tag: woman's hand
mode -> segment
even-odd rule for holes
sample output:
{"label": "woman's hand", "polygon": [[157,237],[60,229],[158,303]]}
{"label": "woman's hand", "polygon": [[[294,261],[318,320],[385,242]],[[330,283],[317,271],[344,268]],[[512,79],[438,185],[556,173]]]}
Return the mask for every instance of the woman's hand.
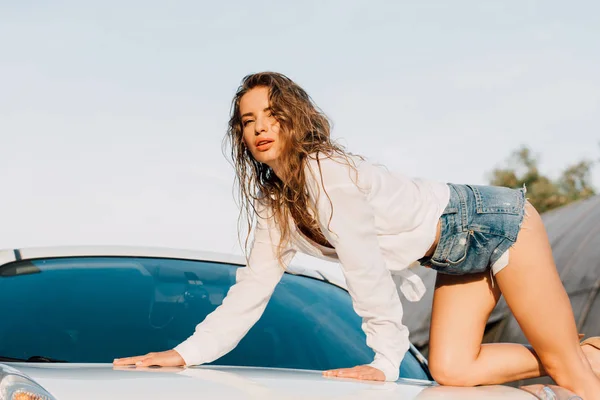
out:
{"label": "woman's hand", "polygon": [[381,381],[385,381],[385,377],[384,373],[380,370],[370,366],[366,365],[358,366],[352,368],[340,369],[324,371],[322,376],[331,377],[335,377],[356,379],[363,380]]}
{"label": "woman's hand", "polygon": [[113,365],[118,366],[133,365],[142,367],[155,366],[163,366],[168,367],[183,366],[185,365],[185,361],[177,351],[173,350],[163,351],[164,352],[151,353],[141,356],[132,357],[117,359],[113,360]]}

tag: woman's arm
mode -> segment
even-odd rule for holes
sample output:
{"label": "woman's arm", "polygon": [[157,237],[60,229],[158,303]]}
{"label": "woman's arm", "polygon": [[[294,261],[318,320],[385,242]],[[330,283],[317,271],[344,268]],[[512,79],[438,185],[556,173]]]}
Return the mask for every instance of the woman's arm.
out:
{"label": "woman's arm", "polygon": [[[236,275],[236,282],[229,290],[221,305],[196,326],[195,333],[172,350],[115,360],[114,365],[129,365],[134,364],[140,366],[158,365],[165,366],[196,365],[211,362],[226,354],[233,349],[262,315],[270,298],[284,271],[277,258],[276,251],[280,236],[279,232],[266,208],[257,204],[258,217],[254,235],[254,239],[247,267],[238,268]],[[293,246],[289,245],[282,252],[284,264],[288,265],[295,253]]]}
{"label": "woman's arm", "polygon": [[[248,265],[237,270],[236,277],[236,282],[230,289],[220,306],[207,316],[196,328],[194,334],[174,348],[185,361],[185,365],[196,365],[213,361],[226,354],[233,349],[262,315],[270,298],[284,271],[277,258],[276,251],[280,235],[272,217],[268,215],[266,207],[257,204],[258,217],[254,235],[254,240],[250,254]],[[290,245],[282,252],[284,264],[288,265],[295,253]]]}
{"label": "woman's arm", "polygon": [[385,375],[387,381],[394,381],[398,378],[400,364],[409,347],[408,330],[402,323],[403,310],[395,284],[383,258],[376,234],[373,211],[367,199],[367,194],[360,189],[355,182],[356,172],[350,167],[330,159],[321,159],[322,180],[315,162],[311,162],[311,168],[315,178],[306,180],[311,182],[314,198],[318,199],[319,222],[324,235],[336,249],[353,303],[354,309],[363,320],[362,327],[367,337],[367,344],[375,353],[374,361],[370,365],[382,371]]}

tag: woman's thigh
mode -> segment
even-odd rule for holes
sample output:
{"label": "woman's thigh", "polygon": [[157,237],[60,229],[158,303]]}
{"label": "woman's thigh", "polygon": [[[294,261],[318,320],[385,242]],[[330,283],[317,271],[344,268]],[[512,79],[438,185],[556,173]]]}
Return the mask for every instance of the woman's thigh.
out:
{"label": "woman's thigh", "polygon": [[570,301],[556,268],[545,228],[538,212],[528,202],[527,215],[517,241],[509,251],[509,264],[496,274],[496,280],[508,305],[527,338],[544,361],[549,356],[571,351],[574,356],[579,348],[577,331]]}
{"label": "woman's thigh", "polygon": [[466,275],[449,275],[438,272],[434,293],[430,334],[429,360],[433,367],[436,364],[446,366],[450,363],[458,367],[460,363],[468,364],[475,360],[479,352],[487,321],[501,295],[498,286],[492,283],[489,271]]}

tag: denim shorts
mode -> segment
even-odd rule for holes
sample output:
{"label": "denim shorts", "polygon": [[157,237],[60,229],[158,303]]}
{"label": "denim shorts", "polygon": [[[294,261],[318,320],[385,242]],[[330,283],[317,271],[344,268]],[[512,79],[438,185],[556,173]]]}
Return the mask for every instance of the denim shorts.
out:
{"label": "denim shorts", "polygon": [[450,188],[450,200],[440,219],[441,223],[439,242],[433,255],[419,260],[422,265],[436,270],[441,273],[459,275],[484,272],[491,266],[515,243],[525,214],[526,195],[526,189],[512,189],[504,187],[448,184]]}

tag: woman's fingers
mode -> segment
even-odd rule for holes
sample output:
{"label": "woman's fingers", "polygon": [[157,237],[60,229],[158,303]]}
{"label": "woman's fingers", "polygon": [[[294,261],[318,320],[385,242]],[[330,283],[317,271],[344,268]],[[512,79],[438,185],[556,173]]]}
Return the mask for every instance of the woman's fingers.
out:
{"label": "woman's fingers", "polygon": [[136,361],[134,365],[137,367],[159,366],[163,366],[159,357],[155,357],[154,355],[146,357],[140,359]]}
{"label": "woman's fingers", "polygon": [[352,368],[336,369],[323,372],[325,376],[342,377],[346,377],[348,378],[357,376],[357,371],[356,367]]}
{"label": "woman's fingers", "polygon": [[114,365],[122,365],[120,366],[127,365],[134,365],[137,363],[136,362],[140,361],[144,358],[148,356],[146,355],[142,356],[129,357],[117,359],[116,358],[113,362]]}
{"label": "woman's fingers", "polygon": [[113,364],[117,366],[132,365],[143,367],[154,366],[181,366],[185,365],[185,362],[181,356],[174,350],[169,350],[163,352],[151,353],[141,356],[123,358],[114,360]]}
{"label": "woman's fingers", "polygon": [[323,372],[323,376],[365,380],[381,381],[385,381],[385,376],[383,372],[373,367],[366,365],[349,368],[331,370]]}

